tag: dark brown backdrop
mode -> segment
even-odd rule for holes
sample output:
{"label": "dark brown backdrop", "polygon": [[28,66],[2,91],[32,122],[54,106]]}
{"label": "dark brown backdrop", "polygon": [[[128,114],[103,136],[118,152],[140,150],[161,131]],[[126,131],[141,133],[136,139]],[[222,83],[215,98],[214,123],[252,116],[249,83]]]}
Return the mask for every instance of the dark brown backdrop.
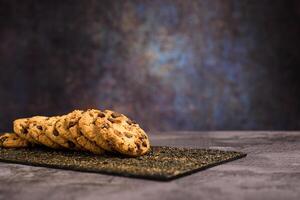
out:
{"label": "dark brown backdrop", "polygon": [[299,63],[300,5],[297,1],[251,0],[207,0],[195,1],[172,0],[126,1],[72,0],[68,1],[38,0],[21,1],[11,0],[0,0],[0,97],[0,131],[7,131],[11,129],[11,120],[20,117],[40,114],[51,115],[61,114],[76,108],[111,108],[125,113],[134,118],[146,128],[152,130],[199,130],[222,129],[300,129]]}

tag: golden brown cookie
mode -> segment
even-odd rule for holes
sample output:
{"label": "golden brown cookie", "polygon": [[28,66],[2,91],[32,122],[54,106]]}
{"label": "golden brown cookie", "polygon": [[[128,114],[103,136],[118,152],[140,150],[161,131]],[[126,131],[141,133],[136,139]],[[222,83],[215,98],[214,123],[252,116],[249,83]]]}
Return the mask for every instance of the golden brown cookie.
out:
{"label": "golden brown cookie", "polygon": [[45,135],[49,138],[54,142],[58,144],[63,147],[70,149],[78,150],[81,147],[78,147],[71,141],[67,139],[60,135],[59,131],[56,128],[56,124],[59,120],[64,119],[65,116],[58,116],[54,117],[51,117],[47,119],[46,118],[46,123],[44,124],[43,125],[45,131]]}
{"label": "golden brown cookie", "polygon": [[77,125],[79,120],[82,116],[83,111],[79,110],[74,110],[74,111],[66,115],[63,122],[59,121],[60,125],[57,129],[62,135],[64,137],[78,145],[83,149],[97,154],[102,154],[104,151],[92,141],[88,140],[81,132]]}
{"label": "golden brown cookie", "polygon": [[142,128],[140,128],[138,124],[124,115],[107,109],[104,113],[105,117],[98,117],[95,123],[97,132],[99,132],[99,138],[103,143],[101,147],[105,149],[112,149],[126,155],[134,156],[138,156],[143,155],[150,150],[150,143],[147,135]]}
{"label": "golden brown cookie", "polygon": [[95,120],[96,121],[98,117],[105,117],[105,115],[102,111],[94,109],[90,109],[88,110],[82,114],[82,116],[78,123],[78,125],[80,129],[82,134],[91,141],[95,142],[97,145],[98,146],[108,151],[116,151],[112,148],[109,147],[111,146],[105,146],[106,142],[100,137],[100,133],[97,128],[95,124]]}
{"label": "golden brown cookie", "polygon": [[95,122],[98,116],[104,116],[104,114],[99,110],[94,109],[90,109],[88,110],[82,114],[82,116],[78,123],[80,129],[83,135],[88,138],[88,139],[97,143],[99,147],[100,145],[101,147],[101,141],[98,141],[97,138],[99,136],[97,132],[95,130]]}
{"label": "golden brown cookie", "polygon": [[79,125],[81,129],[83,134],[89,139],[93,141],[102,148],[108,151],[115,151],[124,154],[132,156],[139,156],[144,154],[148,152],[150,148],[149,140],[147,134],[133,121],[124,115],[110,110],[106,110],[103,112],[96,110],[88,110],[82,117],[79,122]]}
{"label": "golden brown cookie", "polygon": [[78,129],[78,125],[73,125],[75,126],[70,127],[70,129],[69,129],[73,138],[86,150],[96,154],[103,154],[104,152],[105,151],[94,142],[87,139],[82,133],[80,129],[79,127]]}
{"label": "golden brown cookie", "polygon": [[24,139],[23,139],[16,134],[14,133],[6,133],[2,135],[0,135],[0,147],[11,148],[21,148],[28,147],[32,146],[31,143]]}
{"label": "golden brown cookie", "polygon": [[68,141],[69,145],[73,146],[74,143],[74,148],[77,148],[83,150],[83,147],[77,143],[75,139],[72,138],[71,134],[66,125],[66,119],[67,115],[62,116],[56,123],[55,128],[58,131],[59,135],[67,141]]}
{"label": "golden brown cookie", "polygon": [[31,136],[33,138],[41,144],[51,148],[57,149],[62,148],[60,145],[52,141],[45,133],[45,126],[44,126],[46,122],[49,118],[47,117],[37,116],[29,119],[28,123],[29,127],[28,132]]}
{"label": "golden brown cookie", "polygon": [[38,143],[28,132],[29,126],[28,124],[29,118],[21,118],[23,119],[18,119],[14,120],[13,125],[14,132],[21,138],[26,140],[32,143]]}

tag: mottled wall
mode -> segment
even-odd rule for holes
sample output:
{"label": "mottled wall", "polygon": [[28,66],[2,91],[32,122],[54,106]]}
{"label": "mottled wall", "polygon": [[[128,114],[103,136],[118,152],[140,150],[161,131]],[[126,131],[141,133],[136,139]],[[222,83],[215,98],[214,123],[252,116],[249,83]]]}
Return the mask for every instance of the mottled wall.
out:
{"label": "mottled wall", "polygon": [[80,0],[60,1],[52,0],[44,1],[32,0],[26,1],[0,0],[0,130],[5,131],[10,129],[12,119],[19,117],[40,114],[54,115],[63,113],[76,108],[111,108],[125,113],[134,118],[149,130],[200,130],[223,129],[300,129],[300,122],[299,48],[300,24],[300,5],[298,1],[250,0],[198,0],[180,0],[118,1]]}

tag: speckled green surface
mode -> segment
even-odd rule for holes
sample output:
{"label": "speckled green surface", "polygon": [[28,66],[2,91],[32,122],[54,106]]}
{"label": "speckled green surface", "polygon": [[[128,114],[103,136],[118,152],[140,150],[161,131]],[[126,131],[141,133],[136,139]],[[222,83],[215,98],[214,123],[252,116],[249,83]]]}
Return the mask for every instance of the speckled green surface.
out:
{"label": "speckled green surface", "polygon": [[123,157],[119,155],[110,154],[106,154],[102,156],[85,153],[81,152],[61,151],[43,148],[19,149],[0,149],[0,161],[4,162],[17,163],[29,165],[57,168],[89,172],[93,172],[140,178],[151,179],[165,181],[180,177],[186,175],[220,164],[246,156],[246,154],[238,152],[207,149],[194,149],[170,147],[152,147],[152,150],[146,155],[136,158]]}

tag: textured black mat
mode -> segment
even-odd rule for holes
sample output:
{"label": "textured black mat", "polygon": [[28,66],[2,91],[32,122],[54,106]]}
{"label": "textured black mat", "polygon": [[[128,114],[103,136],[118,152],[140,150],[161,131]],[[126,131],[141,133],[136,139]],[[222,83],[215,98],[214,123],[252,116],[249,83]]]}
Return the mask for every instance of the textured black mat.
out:
{"label": "textured black mat", "polygon": [[89,172],[93,172],[140,178],[151,179],[166,181],[186,175],[211,167],[246,156],[246,154],[238,152],[206,149],[193,149],[169,147],[152,147],[151,152],[146,155],[136,158],[120,157],[122,156],[111,154],[107,154],[103,156],[99,156],[81,152],[61,151],[43,148],[17,149],[0,149],[0,161],[4,162],[15,163],[38,166],[57,168]]}

